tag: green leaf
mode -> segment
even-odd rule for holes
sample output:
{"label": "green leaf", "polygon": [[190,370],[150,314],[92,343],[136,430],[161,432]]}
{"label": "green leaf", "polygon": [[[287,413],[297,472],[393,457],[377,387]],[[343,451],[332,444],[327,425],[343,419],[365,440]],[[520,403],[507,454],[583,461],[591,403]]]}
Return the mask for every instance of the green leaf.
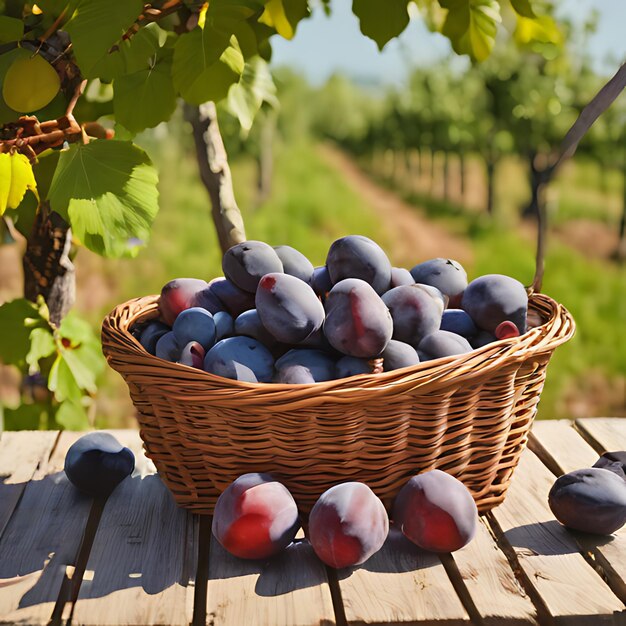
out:
{"label": "green leaf", "polygon": [[228,94],[227,106],[230,112],[238,118],[242,128],[247,132],[251,129],[254,119],[264,101],[277,106],[276,89],[268,64],[257,56],[245,65],[241,80],[238,84],[232,86]]}
{"label": "green leaf", "polygon": [[102,356],[100,352],[92,346],[83,343],[81,346],[75,349],[69,349],[62,351],[62,357],[74,378],[78,387],[82,390],[91,393],[95,393],[97,389],[96,384],[96,376],[102,369]]}
{"label": "green leaf", "polygon": [[[22,48],[15,48],[5,53],[0,55],[0,84],[3,85],[5,81],[5,75],[13,63],[20,58],[27,58],[32,55],[32,53]],[[0,88],[0,125],[11,121],[15,121],[20,117],[20,113],[16,112],[7,105],[2,96],[2,91]]]}
{"label": "green leaf", "polygon": [[206,24],[204,28],[197,27],[189,33],[180,36],[175,47],[173,69],[174,85],[184,99],[191,104],[201,104],[209,100],[218,101],[226,96],[231,85],[239,80],[244,66],[243,56],[240,51],[229,45],[229,37]]}
{"label": "green leaf", "polygon": [[517,14],[523,17],[528,18],[533,18],[537,17],[534,11],[530,0],[510,0],[512,7]]}
{"label": "green leaf", "polygon": [[108,55],[112,46],[121,41],[123,35],[132,25],[141,13],[143,6],[142,0],[82,0],[70,21],[64,29],[70,34],[73,45],[73,49],[83,76],[87,78],[99,77],[95,66]]}
{"label": "green leaf", "polygon": [[51,356],[56,350],[56,345],[54,341],[53,330],[49,327],[45,328],[36,328],[31,331],[30,336],[30,348],[25,358],[26,362],[32,370],[39,371],[39,361],[44,358]]}
{"label": "green leaf", "polygon": [[45,422],[49,408],[39,404],[23,404],[14,409],[0,407],[0,418],[4,412],[4,426],[5,430],[39,430]]}
{"label": "green leaf", "polygon": [[42,309],[30,301],[23,299],[17,299],[0,305],[0,327],[2,331],[0,335],[0,359],[4,364],[11,365],[23,366],[31,348],[31,332],[37,328],[51,328],[42,313]]}
{"label": "green leaf", "polygon": [[151,224],[158,210],[157,173],[145,152],[130,142],[107,140],[96,140],[86,145],[76,144],[61,154],[48,196],[52,209],[56,211],[71,224],[74,235],[89,249],[105,256],[121,256],[135,253],[133,240],[147,241]]}
{"label": "green leaf", "polygon": [[0,215],[1,217],[7,208],[14,209],[18,207],[22,201],[28,189],[38,198],[37,185],[31,164],[27,157],[20,153],[4,153],[0,155]]}
{"label": "green leaf", "polygon": [[114,110],[116,119],[131,132],[139,132],[145,129],[154,127],[170,118],[176,107],[176,91],[173,83],[171,70],[172,66],[171,51],[169,55],[158,58],[152,67],[121,76],[114,81]]}
{"label": "green leaf", "polygon": [[387,42],[401,33],[409,23],[409,16],[407,8],[407,0],[387,0],[383,3],[379,0],[353,0],[352,10],[359,20],[361,32],[376,42],[381,51]]}
{"label": "green leaf", "polygon": [[90,324],[73,312],[70,312],[61,322],[59,329],[60,336],[70,341],[72,346],[77,346],[81,344],[90,344],[99,346],[99,342]]}
{"label": "green leaf", "polygon": [[70,400],[66,400],[60,404],[55,414],[55,420],[59,426],[67,430],[74,430],[78,431],[87,429],[89,425],[88,417],[84,407],[78,402]]}
{"label": "green leaf", "polygon": [[62,402],[69,399],[79,402],[82,397],[83,393],[66,361],[60,353],[55,360],[51,368],[48,380],[48,387],[54,394],[57,401]]}
{"label": "green leaf", "polygon": [[0,43],[5,43],[20,40],[24,34],[24,24],[22,20],[6,16],[0,16]]}
{"label": "green leaf", "polygon": [[206,15],[206,19],[210,21],[215,19],[228,18],[241,21],[251,17],[256,13],[263,11],[265,2],[261,0],[212,0],[209,4]]}

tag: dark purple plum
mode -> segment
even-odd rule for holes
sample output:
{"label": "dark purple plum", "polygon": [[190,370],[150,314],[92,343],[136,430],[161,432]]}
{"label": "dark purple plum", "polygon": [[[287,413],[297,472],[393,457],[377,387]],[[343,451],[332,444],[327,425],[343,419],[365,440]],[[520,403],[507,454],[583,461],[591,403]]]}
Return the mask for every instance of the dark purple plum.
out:
{"label": "dark purple plum", "polygon": [[393,321],[393,339],[404,342],[417,347],[423,337],[439,329],[441,318],[442,310],[437,301],[425,290],[419,284],[393,288],[383,295],[382,300],[389,310]]}
{"label": "dark purple plum", "polygon": [[64,467],[68,480],[81,491],[93,496],[107,496],[114,490],[117,485],[133,472],[135,465],[135,459],[133,453],[129,448],[122,446],[114,436],[105,432],[92,432],[83,436],[70,446],[66,454]]}
{"label": "dark purple plum", "polygon": [[230,336],[234,333],[234,322],[232,316],[225,311],[219,311],[213,314],[216,330],[216,341],[217,341]]}
{"label": "dark purple plum", "polygon": [[339,379],[361,374],[372,374],[372,367],[370,363],[367,359],[349,356],[344,356],[336,362],[336,377]]}
{"label": "dark purple plum", "polygon": [[384,371],[390,371],[410,366],[417,365],[420,361],[417,351],[409,344],[392,339],[380,356],[383,358],[383,367]]}
{"label": "dark purple plum", "polygon": [[391,274],[390,288],[407,285],[415,284],[415,281],[412,276],[410,272],[406,268],[402,268],[392,267]]}
{"label": "dark purple plum", "polygon": [[324,321],[324,307],[310,286],[301,280],[291,275],[279,273],[271,273],[264,276],[259,283],[256,295],[256,308],[263,324],[267,329],[278,341],[288,344],[296,344],[305,340],[311,335],[321,328]]}
{"label": "dark purple plum", "polygon": [[327,294],[332,288],[333,284],[332,283],[326,266],[322,266],[318,267],[315,267],[310,280],[310,284],[316,294],[317,295],[324,300]]}
{"label": "dark purple plum", "polygon": [[618,451],[614,452],[606,452],[594,463],[593,467],[603,468],[614,472],[626,480],[626,451]]}
{"label": "dark purple plum", "polygon": [[449,303],[449,297],[441,292],[440,290],[433,286],[422,283],[414,283],[426,291],[436,300],[438,304],[441,308],[442,312],[448,307]]}
{"label": "dark purple plum", "polygon": [[578,469],[558,478],[550,490],[548,499],[549,505],[556,518],[568,528],[594,534],[610,535],[626,524],[626,481],[616,473],[602,468]]}
{"label": "dark purple plum", "polygon": [[422,338],[420,342],[418,348],[429,357],[429,360],[439,358],[462,354],[471,352],[473,348],[465,338],[457,334],[442,330],[438,330]]}
{"label": "dark purple plum", "polygon": [[472,319],[467,312],[461,309],[445,309],[442,315],[440,329],[454,333],[462,336],[469,340],[477,334],[478,330]]}
{"label": "dark purple plum", "polygon": [[250,382],[271,382],[273,375],[274,360],[269,350],[258,341],[251,338],[242,336],[223,339],[213,346],[207,353],[204,360],[204,370],[210,373],[235,380]]}
{"label": "dark purple plum", "polygon": [[266,243],[258,241],[246,241],[231,247],[223,256],[222,265],[224,275],[238,287],[247,292],[254,293],[261,278],[266,274],[283,272],[283,265],[275,250]]}
{"label": "dark purple plum", "polygon": [[411,269],[411,273],[416,283],[422,283],[434,286],[450,299],[449,304],[450,308],[458,308],[463,292],[467,285],[467,275],[464,269],[458,262],[451,259],[439,258],[435,258],[422,263],[415,266]]}
{"label": "dark purple plum", "polygon": [[435,469],[412,477],[400,491],[394,503],[393,516],[395,524],[408,539],[423,549],[435,552],[450,552],[460,549],[471,541],[475,534],[478,523],[478,511],[472,495],[462,482],[447,473]]}
{"label": "dark purple plum", "polygon": [[493,333],[500,324],[505,321],[510,321],[514,323],[522,335],[526,332],[526,320],[528,301],[527,293],[522,283],[508,276],[497,274],[491,274],[479,277],[470,282],[463,295],[461,307],[470,315],[478,328]]}
{"label": "dark purple plum", "polygon": [[393,326],[391,315],[386,305],[368,283],[359,279],[345,279],[336,284],[328,294],[325,305],[327,313],[323,331],[332,347],[344,354],[357,357],[370,358],[377,356],[384,350],[392,336]]}
{"label": "dark purple plum", "polygon": [[483,330],[479,330],[477,334],[469,339],[470,345],[475,349],[483,347],[497,340],[497,338],[493,334]]}
{"label": "dark purple plum", "polygon": [[289,384],[308,384],[336,379],[335,361],[331,356],[320,350],[298,348],[290,350],[276,361],[275,367],[276,373],[275,382]]}
{"label": "dark purple plum", "polygon": [[360,279],[368,283],[379,295],[384,293],[389,289],[391,281],[391,264],[385,252],[372,240],[360,235],[351,235],[336,240],[331,246],[328,253],[326,264],[333,286],[345,279],[352,278]]}
{"label": "dark purple plum", "polygon": [[139,341],[146,351],[152,354],[155,354],[156,344],[162,336],[171,330],[171,328],[161,322],[155,320],[150,322],[143,328],[139,337]]}
{"label": "dark purple plum", "polygon": [[287,488],[267,474],[250,473],[241,476],[228,486],[216,501],[212,525],[212,532],[218,542],[230,553],[237,557],[245,559],[264,559],[279,553],[292,542],[300,526],[297,505]]}
{"label": "dark purple plum", "polygon": [[225,309],[225,305],[220,301],[211,288],[211,282],[205,288],[195,294],[192,300],[192,307],[198,307],[206,310],[213,315]]}
{"label": "dark purple plum", "polygon": [[309,283],[314,270],[313,266],[309,259],[300,252],[294,248],[286,245],[274,246],[274,250],[280,259],[283,265],[283,269],[284,273],[294,276],[305,282]]}
{"label": "dark purple plum", "polygon": [[320,496],[310,513],[308,533],[310,542],[316,554],[325,564],[335,568],[349,567],[363,563],[379,550],[383,546],[389,530],[389,520],[383,504],[368,486],[359,482],[346,482],[330,488]]}
{"label": "dark purple plum", "polygon": [[262,343],[269,349],[273,349],[277,341],[269,331],[265,327],[262,322],[258,313],[257,309],[252,309],[244,312],[235,319],[234,324],[234,334],[238,336],[247,336],[255,339]]}
{"label": "dark purple plum", "polygon": [[176,319],[172,328],[177,341],[180,346],[185,346],[191,342],[198,342],[206,350],[210,348],[215,343],[216,335],[216,329],[214,320],[212,314],[203,308],[197,307],[193,307],[181,312]]}
{"label": "dark purple plum", "polygon": [[180,312],[195,305],[194,301],[196,294],[208,286],[205,280],[191,278],[178,278],[170,281],[162,288],[159,303],[159,309],[161,317],[166,324],[172,326],[176,318]]}
{"label": "dark purple plum", "polygon": [[165,334],[157,341],[155,349],[155,355],[159,358],[169,361],[174,362],[178,361],[181,353],[181,347],[174,333],[171,331]]}
{"label": "dark purple plum", "polygon": [[201,344],[195,341],[191,341],[182,349],[178,362],[181,364],[203,370],[203,363],[205,355],[205,349]]}
{"label": "dark purple plum", "polygon": [[207,289],[212,299],[217,298],[221,304],[222,308],[231,314],[235,318],[243,312],[250,309],[254,308],[254,294],[239,289],[234,283],[223,277],[219,277],[211,281],[208,285]]}

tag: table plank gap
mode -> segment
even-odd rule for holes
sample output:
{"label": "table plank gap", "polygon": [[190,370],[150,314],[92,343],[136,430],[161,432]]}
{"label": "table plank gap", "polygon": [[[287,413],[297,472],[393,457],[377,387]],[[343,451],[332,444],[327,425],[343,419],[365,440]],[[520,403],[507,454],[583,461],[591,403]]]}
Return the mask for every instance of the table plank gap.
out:
{"label": "table plank gap", "polygon": [[454,588],[456,593],[468,614],[472,624],[479,626],[483,626],[484,623],[481,615],[464,581],[464,579],[451,553],[441,553],[439,557],[451,583]]}
{"label": "table plank gap", "polygon": [[533,598],[539,596],[555,621],[563,620],[583,624],[595,624],[614,623],[615,614],[625,619],[624,606],[593,568],[585,561],[576,542],[569,531],[556,521],[547,504],[548,492],[554,481],[554,476],[530,450],[525,450],[508,491],[506,500],[492,511],[490,516],[495,522],[492,527],[500,541],[508,543],[515,552],[518,562],[526,577],[526,581],[534,587]]}
{"label": "table plank gap", "polygon": [[379,624],[426,625],[468,625],[470,621],[469,615],[458,596],[438,555],[421,550],[406,539],[398,529],[392,527],[382,548],[362,565],[338,571],[338,578],[347,622],[350,626]]}
{"label": "table plank gap", "polygon": [[337,570],[334,568],[329,566],[325,566],[329,583],[335,618],[336,626],[347,626],[347,622],[343,600],[337,574]]}
{"label": "table plank gap", "polygon": [[595,450],[600,454],[607,451],[611,451],[626,450],[626,418],[585,418],[575,420],[574,426]]}
{"label": "table plank gap", "polygon": [[199,517],[199,535],[196,577],[194,599],[192,626],[204,626],[206,623],[208,580],[208,573],[210,554],[211,534],[212,516],[203,515]]}
{"label": "table plank gap", "polygon": [[207,623],[211,626],[230,626],[237,624],[252,626],[329,626],[335,624],[333,605],[325,567],[317,558],[308,541],[296,541],[279,554],[267,560],[243,560],[230,555],[212,536],[210,550],[207,602]]}
{"label": "table plank gap", "polygon": [[194,584],[197,553],[197,523],[191,513],[177,507],[170,493],[155,472],[154,464],[145,457],[138,431],[113,431],[120,441],[132,449],[136,456],[136,471],[118,486],[106,502],[93,542],[78,597],[71,610],[71,625],[150,625],[187,626],[192,620]]}
{"label": "table plank gap", "polygon": [[57,443],[59,436],[59,431],[22,431],[16,432],[4,431],[0,440],[0,539],[4,533],[8,524],[22,497],[27,484],[40,466],[50,458]]}
{"label": "table plank gap", "polygon": [[[535,423],[532,436],[538,443],[555,461],[557,476],[584,467],[590,467],[598,459],[598,452],[587,443],[568,421],[553,421],[549,422]],[[617,596],[626,604],[626,528],[622,528],[610,537],[595,536],[591,534],[569,531],[580,547],[583,555],[605,580]],[[603,446],[614,441],[615,427],[608,429],[610,439],[600,433],[598,436],[600,440],[604,439]]]}

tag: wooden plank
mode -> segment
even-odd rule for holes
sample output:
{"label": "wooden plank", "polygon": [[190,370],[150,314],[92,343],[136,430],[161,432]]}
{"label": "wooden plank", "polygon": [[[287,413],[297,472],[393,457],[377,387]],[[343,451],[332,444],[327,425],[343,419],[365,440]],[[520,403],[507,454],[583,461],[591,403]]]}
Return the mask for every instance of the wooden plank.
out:
{"label": "wooden plank", "polygon": [[446,625],[469,624],[469,617],[454,588],[438,556],[421,550],[408,541],[397,529],[391,528],[388,538],[383,548],[360,567],[338,571],[339,585],[347,622],[351,625],[372,624],[403,624]]}
{"label": "wooden plank", "polygon": [[490,517],[494,522],[493,528],[503,543],[513,550],[523,573],[527,588],[535,602],[540,602],[557,623],[583,625],[614,624],[618,618],[624,622],[626,615],[624,606],[602,579],[584,559],[572,534],[554,518],[547,503],[548,492],[554,481],[555,477],[529,449],[523,453],[505,501],[491,512]]}
{"label": "wooden plank", "polygon": [[[556,464],[557,474],[566,473],[584,467],[589,467],[598,459],[598,454],[580,435],[572,426],[572,422],[562,421],[551,421],[535,423],[532,436],[537,444],[537,454],[544,461],[543,453]],[[622,601],[626,603],[626,526],[610,537],[596,536],[583,533],[571,533],[583,551],[593,554],[596,564],[600,567],[610,586]],[[610,439],[598,433],[599,438],[609,443],[620,439],[610,430]],[[626,428],[623,434],[626,438]]]}
{"label": "wooden plank", "polygon": [[91,505],[91,499],[81,494],[70,484],[62,470],[66,451],[80,434],[63,432],[60,436],[51,458],[37,470],[24,490],[23,495],[0,540],[0,578],[5,581],[0,587],[0,623],[7,624],[21,623],[34,624],[47,624],[51,617],[68,568],[74,565]]}
{"label": "wooden plank", "polygon": [[284,551],[275,557],[266,561],[251,561],[239,559],[226,552],[212,536],[210,546],[207,601],[207,624],[214,626],[244,625],[249,626],[307,626],[336,624],[330,590],[325,568],[317,558],[308,542],[298,541],[292,544]]}
{"label": "wooden plank", "polygon": [[193,590],[196,568],[197,544],[197,518],[176,505],[170,493],[155,472],[154,465],[143,455],[141,442],[137,431],[123,431],[113,433],[136,453],[136,470],[132,477],[122,482],[110,496],[105,506],[91,549],[77,600],[70,615],[72,625],[136,625],[149,626],[159,624],[171,626],[189,624],[193,615]]}
{"label": "wooden plank", "polygon": [[27,484],[41,463],[48,459],[59,433],[55,431],[29,431],[9,432],[3,432],[0,441],[0,537],[1,537],[22,495]]}
{"label": "wooden plank", "polygon": [[626,418],[587,418],[576,420],[575,424],[581,431],[584,434],[591,438],[591,441],[597,443],[597,447],[604,451],[611,451],[626,450]]}
{"label": "wooden plank", "polygon": [[537,612],[530,599],[518,581],[505,555],[498,547],[482,517],[475,536],[467,546],[451,554],[473,603],[481,617],[481,623],[485,626],[516,625],[537,625]]}

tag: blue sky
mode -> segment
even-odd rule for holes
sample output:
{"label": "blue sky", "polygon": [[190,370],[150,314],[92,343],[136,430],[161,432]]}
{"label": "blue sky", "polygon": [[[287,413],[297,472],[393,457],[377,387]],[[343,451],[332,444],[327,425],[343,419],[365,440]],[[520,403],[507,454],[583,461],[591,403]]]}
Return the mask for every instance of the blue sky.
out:
{"label": "blue sky", "polygon": [[[332,17],[326,17],[322,10],[315,10],[311,18],[300,23],[295,39],[289,41],[276,37],[272,40],[274,65],[289,65],[299,68],[313,83],[321,83],[334,72],[341,71],[355,78],[370,82],[394,82],[401,81],[409,64],[427,64],[447,54],[451,47],[443,36],[428,31],[421,21],[413,20],[399,38],[388,43],[381,54],[374,42],[363,36],[360,32],[357,20],[351,12],[351,2],[347,0],[334,0]],[[599,13],[598,29],[588,40],[588,48],[597,70],[607,74],[613,73],[626,58],[626,0],[557,0],[558,13],[577,21],[583,21],[594,7]]]}

